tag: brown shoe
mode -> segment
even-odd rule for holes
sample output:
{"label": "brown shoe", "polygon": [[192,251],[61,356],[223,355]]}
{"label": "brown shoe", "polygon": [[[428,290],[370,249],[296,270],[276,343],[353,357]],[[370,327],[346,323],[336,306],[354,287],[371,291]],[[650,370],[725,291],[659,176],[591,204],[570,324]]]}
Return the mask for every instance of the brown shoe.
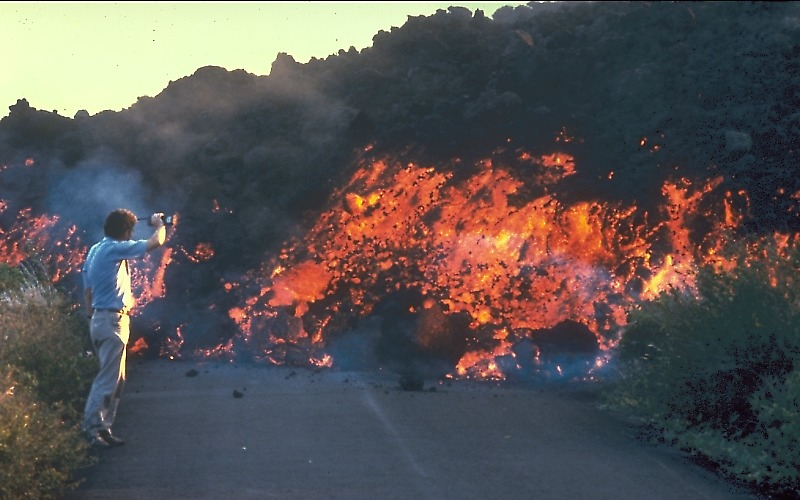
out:
{"label": "brown shoe", "polygon": [[115,436],[111,433],[110,429],[105,430],[101,430],[96,437],[106,442],[108,446],[122,446],[125,442],[121,439]]}
{"label": "brown shoe", "polygon": [[97,449],[109,448],[111,445],[106,441],[98,434],[90,438],[89,439],[89,447]]}

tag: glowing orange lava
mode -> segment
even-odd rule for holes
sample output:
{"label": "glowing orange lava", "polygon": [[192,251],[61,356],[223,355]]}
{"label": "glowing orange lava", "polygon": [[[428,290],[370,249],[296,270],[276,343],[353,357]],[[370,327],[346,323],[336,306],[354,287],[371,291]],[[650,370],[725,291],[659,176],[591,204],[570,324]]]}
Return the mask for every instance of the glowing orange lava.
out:
{"label": "glowing orange lava", "polygon": [[[663,185],[663,214],[647,214],[636,207],[588,200],[565,204],[549,188],[578,170],[573,158],[562,151],[536,157],[520,150],[511,166],[493,157],[471,166],[447,165],[443,168],[399,163],[387,158],[365,159],[350,181],[332,196],[335,202],[301,241],[287,245],[276,264],[252,276],[262,291],[230,314],[237,319],[245,338],[275,338],[275,329],[283,307],[301,321],[299,331],[310,331],[313,344],[323,344],[328,335],[335,335],[340,316],[367,316],[383,296],[402,289],[416,289],[448,314],[467,313],[472,328],[489,336],[491,347],[466,351],[456,367],[454,377],[503,378],[502,370],[494,360],[510,354],[511,342],[497,332],[511,332],[516,339],[525,331],[548,328],[566,320],[578,321],[595,333],[603,350],[615,345],[631,305],[671,288],[692,292],[697,265],[711,261],[725,263],[715,250],[725,243],[726,234],[738,225],[742,217],[732,201],[703,213],[701,200],[719,185],[719,178],[698,186],[685,179]],[[712,226],[699,248],[692,240],[691,224],[702,217]],[[541,195],[525,198],[531,186],[540,188]]]}

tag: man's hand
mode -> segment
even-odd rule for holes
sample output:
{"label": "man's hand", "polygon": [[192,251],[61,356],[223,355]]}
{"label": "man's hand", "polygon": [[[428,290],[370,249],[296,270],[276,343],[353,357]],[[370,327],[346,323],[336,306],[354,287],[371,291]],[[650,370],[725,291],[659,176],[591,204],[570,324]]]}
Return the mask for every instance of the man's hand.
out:
{"label": "man's hand", "polygon": [[151,251],[163,245],[166,238],[166,230],[164,222],[162,218],[164,214],[162,213],[154,213],[150,219],[150,224],[156,228],[152,236],[148,239],[146,251]]}
{"label": "man's hand", "polygon": [[150,221],[150,225],[153,226],[157,228],[165,225],[163,220],[164,214],[162,213],[155,213],[151,216]]}

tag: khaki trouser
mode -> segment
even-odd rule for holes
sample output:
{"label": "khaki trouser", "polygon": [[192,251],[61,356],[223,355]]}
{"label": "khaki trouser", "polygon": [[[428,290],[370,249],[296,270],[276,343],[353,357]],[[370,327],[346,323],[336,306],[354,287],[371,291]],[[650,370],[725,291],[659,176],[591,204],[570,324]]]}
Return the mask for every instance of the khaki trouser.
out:
{"label": "khaki trouser", "polygon": [[129,337],[130,327],[130,318],[125,314],[99,310],[94,312],[90,325],[90,336],[100,365],[98,374],[94,380],[85,407],[82,430],[91,436],[101,430],[110,430],[114,421],[117,411],[126,376],[126,348]]}

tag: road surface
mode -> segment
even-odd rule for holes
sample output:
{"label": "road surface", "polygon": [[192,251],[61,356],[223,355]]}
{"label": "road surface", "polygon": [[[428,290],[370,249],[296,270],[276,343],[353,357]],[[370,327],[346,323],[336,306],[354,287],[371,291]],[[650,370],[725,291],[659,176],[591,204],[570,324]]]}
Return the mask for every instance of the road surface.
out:
{"label": "road surface", "polygon": [[124,446],[97,452],[97,463],[80,471],[82,486],[66,495],[65,500],[84,499],[304,499],[380,500],[429,499],[707,499],[756,498],[750,493],[733,487],[674,450],[640,441],[633,426],[598,408],[597,391],[591,387],[508,386],[489,383],[427,381],[422,391],[404,391],[393,374],[303,370],[290,368],[157,360],[130,362],[128,380],[114,431],[127,442]]}

